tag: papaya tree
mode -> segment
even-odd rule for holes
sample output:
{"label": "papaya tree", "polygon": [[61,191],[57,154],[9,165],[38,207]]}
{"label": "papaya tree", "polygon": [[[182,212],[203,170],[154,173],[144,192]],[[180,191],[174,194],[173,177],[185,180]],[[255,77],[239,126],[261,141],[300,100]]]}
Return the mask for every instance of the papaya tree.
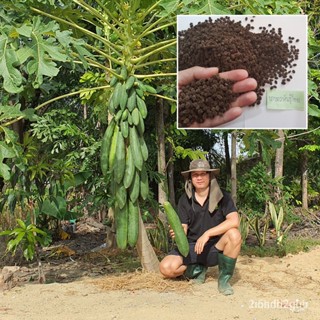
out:
{"label": "papaya tree", "polygon": [[[52,42],[57,41],[63,42],[64,36],[72,37],[75,41],[73,46],[70,45],[57,55],[50,55],[50,48],[42,46],[42,53],[47,56],[48,69],[55,67],[55,60],[63,60],[64,64],[83,65],[87,68],[103,75],[104,84],[77,92],[83,95],[85,91],[92,95],[101,96],[104,100],[106,107],[101,119],[107,126],[101,145],[101,171],[110,183],[107,189],[114,200],[112,206],[116,228],[116,237],[118,248],[137,245],[143,267],[148,270],[158,271],[158,260],[149,242],[141,220],[140,203],[146,199],[149,191],[148,174],[146,167],[148,156],[148,148],[144,140],[145,122],[148,111],[148,96],[154,96],[160,99],[167,99],[174,102],[174,97],[167,97],[152,84],[158,79],[168,77],[175,81],[175,47],[175,17],[162,12],[161,1],[108,1],[102,0],[94,1],[72,0],[64,2],[26,0],[17,5],[17,10],[31,11],[40,25],[40,16],[46,21],[54,21],[60,25],[59,34],[47,30],[47,36]],[[17,34],[30,32],[30,28],[16,28]],[[145,247],[150,250],[146,255],[142,252]],[[37,64],[29,63],[35,68]]]}

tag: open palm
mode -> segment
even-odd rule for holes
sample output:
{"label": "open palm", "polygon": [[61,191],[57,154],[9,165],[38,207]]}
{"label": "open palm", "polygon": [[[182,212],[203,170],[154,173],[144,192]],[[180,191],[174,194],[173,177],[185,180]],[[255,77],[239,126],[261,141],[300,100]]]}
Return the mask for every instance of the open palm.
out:
{"label": "open palm", "polygon": [[209,78],[217,74],[222,78],[231,80],[235,82],[232,89],[236,93],[240,93],[239,97],[232,103],[227,111],[222,115],[206,119],[203,123],[194,122],[189,126],[193,128],[205,128],[214,127],[234,120],[242,114],[242,107],[253,104],[257,99],[257,94],[252,90],[255,90],[257,86],[256,80],[248,77],[248,73],[245,69],[240,69],[219,73],[218,68],[205,68],[196,66],[179,72],[178,79],[179,90],[185,85],[195,80]]}

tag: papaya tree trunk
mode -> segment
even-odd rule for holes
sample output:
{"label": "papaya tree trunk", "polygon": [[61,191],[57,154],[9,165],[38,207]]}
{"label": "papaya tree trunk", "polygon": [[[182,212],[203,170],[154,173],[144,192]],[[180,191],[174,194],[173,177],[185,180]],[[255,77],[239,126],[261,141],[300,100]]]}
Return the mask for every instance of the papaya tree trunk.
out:
{"label": "papaya tree trunk", "polygon": [[159,261],[151,244],[148,237],[143,221],[141,217],[141,213],[139,211],[139,234],[136,246],[137,250],[140,260],[143,269],[149,272],[159,272]]}
{"label": "papaya tree trunk", "polygon": [[236,150],[236,145],[237,135],[236,131],[234,131],[232,132],[232,136],[231,145],[232,143],[231,150],[231,195],[235,205],[236,205],[237,201],[237,176],[236,163],[237,159]]}
{"label": "papaya tree trunk", "polygon": [[[156,119],[157,138],[158,144],[158,172],[162,175],[166,177],[166,168],[165,145],[164,122],[164,109],[163,100],[160,100],[158,104]],[[167,194],[166,189],[167,191],[166,178],[158,184],[158,200],[159,204],[163,204],[167,199]],[[162,222],[166,223],[166,217],[164,213],[159,209],[159,218]]]}
{"label": "papaya tree trunk", "polygon": [[[174,168],[173,161],[169,161],[168,166],[168,175],[169,193],[169,200],[173,207],[176,207],[175,196],[174,176]],[[173,148],[171,144],[169,144],[168,147],[168,151],[169,159],[173,159]]]}

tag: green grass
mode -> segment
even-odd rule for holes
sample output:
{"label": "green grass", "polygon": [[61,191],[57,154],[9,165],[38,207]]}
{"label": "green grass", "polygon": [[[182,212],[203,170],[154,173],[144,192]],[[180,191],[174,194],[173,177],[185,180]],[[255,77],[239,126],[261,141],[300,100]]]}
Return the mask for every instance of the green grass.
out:
{"label": "green grass", "polygon": [[295,238],[291,239],[288,239],[286,242],[285,246],[287,254],[289,253],[294,254],[301,252],[301,251],[306,252],[310,251],[313,248],[319,245],[320,245],[320,239],[310,238]]}
{"label": "green grass", "polygon": [[241,249],[241,255],[264,257],[278,256],[280,257],[284,256],[288,254],[296,254],[300,252],[307,252],[313,248],[320,245],[320,239],[308,238],[295,238],[293,239],[287,239],[282,246],[278,246],[275,244],[262,247],[256,246],[249,246],[244,244]]}

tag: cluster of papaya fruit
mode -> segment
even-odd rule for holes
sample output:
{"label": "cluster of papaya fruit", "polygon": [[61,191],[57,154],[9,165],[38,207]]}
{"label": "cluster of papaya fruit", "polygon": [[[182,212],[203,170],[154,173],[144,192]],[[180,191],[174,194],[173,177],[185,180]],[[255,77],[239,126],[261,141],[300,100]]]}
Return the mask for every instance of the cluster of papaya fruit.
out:
{"label": "cluster of papaya fruit", "polygon": [[128,245],[132,247],[136,244],[139,232],[139,200],[146,200],[149,193],[149,188],[148,175],[145,164],[148,158],[148,149],[143,135],[145,130],[145,126],[144,121],[147,115],[147,108],[144,99],[147,92],[152,93],[157,93],[154,88],[141,82],[133,75],[129,75],[125,67],[121,68],[120,77],[113,77],[109,83],[114,89],[109,102],[109,111],[113,118],[108,125],[102,140],[100,161],[101,165],[101,169],[104,176],[111,174],[111,183],[110,191],[115,200],[114,207],[114,214],[116,229],[116,239],[118,247],[122,249],[126,248]]}

